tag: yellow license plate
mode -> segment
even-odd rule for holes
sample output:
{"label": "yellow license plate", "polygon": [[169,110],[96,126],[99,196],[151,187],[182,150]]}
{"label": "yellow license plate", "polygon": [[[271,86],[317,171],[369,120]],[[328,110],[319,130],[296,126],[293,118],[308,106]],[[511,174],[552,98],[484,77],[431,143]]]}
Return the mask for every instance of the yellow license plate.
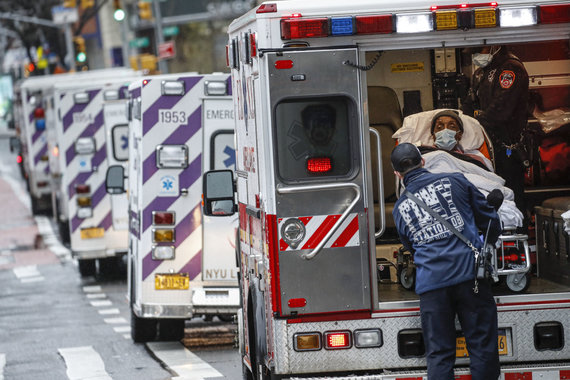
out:
{"label": "yellow license plate", "polygon": [[187,273],[183,273],[179,274],[155,274],[155,290],[185,290],[189,289],[189,277]]}
{"label": "yellow license plate", "polygon": [[105,232],[103,228],[84,228],[86,229],[82,229],[80,233],[81,239],[88,239],[99,238],[103,237]]}
{"label": "yellow license plate", "polygon": [[[466,344],[466,340],[464,336],[459,336],[456,340],[456,357],[469,357]],[[508,350],[506,334],[504,331],[500,331],[498,337],[498,347],[499,355],[508,355]]]}

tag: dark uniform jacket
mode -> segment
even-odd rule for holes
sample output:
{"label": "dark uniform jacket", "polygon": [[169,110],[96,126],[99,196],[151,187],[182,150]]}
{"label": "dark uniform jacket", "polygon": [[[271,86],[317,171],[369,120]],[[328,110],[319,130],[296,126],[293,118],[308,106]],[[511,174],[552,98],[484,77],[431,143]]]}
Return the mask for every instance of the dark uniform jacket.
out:
{"label": "dark uniform jacket", "polygon": [[528,75],[523,65],[517,57],[507,52],[505,48],[501,48],[488,66],[476,70],[473,76],[473,83],[470,91],[462,106],[463,113],[473,116],[475,110],[480,111],[474,117],[481,123],[490,137],[495,150],[502,150],[503,144],[508,145],[514,144],[519,141],[521,133],[527,122],[527,111],[529,79]]}
{"label": "dark uniform jacket", "polygon": [[[465,243],[406,196],[402,195],[395,204],[393,214],[397,230],[405,247],[413,250],[416,267],[416,293],[420,294],[474,279],[474,253]],[[479,236],[479,230],[486,232],[489,221],[491,221],[488,243],[494,244],[500,233],[500,222],[496,211],[487,202],[483,194],[460,173],[432,173],[422,168],[410,171],[404,178],[404,183],[407,189],[414,194],[443,217],[479,249],[483,246]]]}

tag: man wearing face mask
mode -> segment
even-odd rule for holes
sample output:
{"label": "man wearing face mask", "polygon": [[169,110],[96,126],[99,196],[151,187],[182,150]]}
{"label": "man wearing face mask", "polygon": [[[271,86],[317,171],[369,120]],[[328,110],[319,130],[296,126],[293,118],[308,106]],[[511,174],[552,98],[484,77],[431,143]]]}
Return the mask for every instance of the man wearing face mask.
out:
{"label": "man wearing face mask", "polygon": [[506,185],[514,191],[516,204],[525,216],[525,228],[527,224],[524,199],[524,151],[521,142],[521,134],[527,123],[527,111],[529,80],[528,75],[521,61],[507,50],[506,46],[484,46],[479,54],[473,54],[473,63],[479,67],[473,74],[472,86],[462,105],[462,110],[465,114],[475,117],[485,129],[491,140],[494,151],[496,173],[505,179]]}

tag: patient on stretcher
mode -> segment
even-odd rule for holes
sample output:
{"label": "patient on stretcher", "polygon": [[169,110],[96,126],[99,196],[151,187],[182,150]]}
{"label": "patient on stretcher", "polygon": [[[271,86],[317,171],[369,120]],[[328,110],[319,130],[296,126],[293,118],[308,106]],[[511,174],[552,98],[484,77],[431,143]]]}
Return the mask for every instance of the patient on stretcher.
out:
{"label": "patient on stretcher", "polygon": [[391,136],[400,143],[407,142],[416,144],[422,153],[425,163],[425,168],[434,173],[449,172],[462,172],[485,196],[494,189],[499,189],[504,194],[505,200],[498,212],[504,227],[517,227],[522,226],[523,214],[515,207],[513,191],[505,186],[505,180],[493,172],[492,157],[486,157],[482,152],[488,153],[487,147],[489,143],[483,128],[476,119],[454,110],[432,110],[411,115],[405,118],[402,127]]}

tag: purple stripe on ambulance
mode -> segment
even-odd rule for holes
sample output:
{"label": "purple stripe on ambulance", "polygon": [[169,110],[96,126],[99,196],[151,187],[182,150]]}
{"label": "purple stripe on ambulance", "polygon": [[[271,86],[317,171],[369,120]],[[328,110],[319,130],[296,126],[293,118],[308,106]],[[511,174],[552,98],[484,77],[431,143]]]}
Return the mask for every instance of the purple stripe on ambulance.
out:
{"label": "purple stripe on ambulance", "polygon": [[130,96],[133,100],[141,95],[141,89],[142,88],[138,87],[130,91]]}
{"label": "purple stripe on ambulance", "polygon": [[[198,205],[184,218],[175,226],[175,234],[176,240],[174,245],[177,249],[186,239],[192,233],[201,226],[201,205]],[[143,280],[147,278],[158,266],[163,261],[156,260],[152,260],[152,252],[149,252],[143,260]],[[201,256],[201,250],[190,262],[197,256]],[[191,263],[187,263],[184,267],[185,268]],[[185,272],[183,269],[181,272]]]}
{"label": "purple stripe on ambulance", "polygon": [[157,197],[144,209],[143,214],[143,226],[142,231],[145,232],[152,223],[152,211],[164,211],[168,209],[179,197],[173,196],[175,197]]}
{"label": "purple stripe on ambulance", "polygon": [[[104,183],[92,194],[91,199],[92,209],[93,207],[94,210],[104,197],[106,193],[105,183]],[[71,227],[72,233],[75,232],[84,220],[85,219],[80,219],[76,217],[78,216],[73,216],[71,223]]]}
{"label": "purple stripe on ambulance", "polygon": [[[157,124],[158,121],[159,109],[170,109],[176,105],[184,96],[162,96],[156,101],[148,108],[144,111],[143,116],[143,135],[144,135]],[[184,81],[185,85],[185,92],[188,93],[203,77],[191,77],[189,78],[179,78],[178,80]]]}
{"label": "purple stripe on ambulance", "polygon": [[40,131],[35,131],[33,135],[32,136],[32,143],[35,143],[41,136],[44,131],[42,130],[38,130]]}
{"label": "purple stripe on ambulance", "polygon": [[231,76],[230,76],[226,79],[226,83],[228,95],[232,95],[232,83]]}
{"label": "purple stripe on ambulance", "polygon": [[134,212],[135,211],[130,211],[130,215],[129,226],[130,232],[138,238],[140,239],[140,236],[138,228],[140,228],[140,222],[138,219],[138,213]]}
{"label": "purple stripe on ambulance", "polygon": [[40,161],[43,155],[44,156],[47,152],[47,144],[46,144],[44,145],[43,145],[39,152],[34,156],[34,164],[37,165]]}
{"label": "purple stripe on ambulance", "polygon": [[29,115],[29,123],[32,123],[34,119],[35,111],[36,110],[32,111]]}
{"label": "purple stripe on ambulance", "polygon": [[[93,122],[94,123],[89,124],[79,137],[89,137],[94,136],[97,132],[103,125],[103,110],[97,114],[97,115]],[[75,145],[73,144],[66,150],[66,166],[75,158],[76,154],[75,149]]]}
{"label": "purple stripe on ambulance", "polygon": [[101,91],[101,89],[97,89],[97,90],[88,91],[89,97],[89,102],[84,104],[74,104],[70,110],[65,114],[62,120],[64,132],[66,131],[73,122],[73,114],[76,113],[82,112],[90,103],[93,98]]}
{"label": "purple stripe on ambulance", "polygon": [[[75,184],[85,184],[91,176],[93,172],[85,172],[83,173],[79,173],[70,183],[68,187],[68,191],[69,199],[75,195]],[[98,167],[106,158],[106,144],[105,143],[96,153],[91,160],[92,167]]]}
{"label": "purple stripe on ambulance", "polygon": [[[196,132],[200,130],[202,124],[201,119],[202,114],[201,107],[199,107],[193,114],[188,117],[188,124],[179,127],[168,137],[161,144],[181,144],[181,142],[187,142]],[[146,158],[143,164],[143,183],[146,183],[158,169],[156,163],[156,154],[152,153],[149,157]]]}
{"label": "purple stripe on ambulance", "polygon": [[103,228],[106,232],[112,225],[112,214],[110,210],[107,214],[99,224],[99,227]]}
{"label": "purple stripe on ambulance", "polygon": [[188,273],[190,281],[194,280],[199,274],[200,274],[202,266],[202,250],[200,250],[185,266],[181,268],[179,273]]}

